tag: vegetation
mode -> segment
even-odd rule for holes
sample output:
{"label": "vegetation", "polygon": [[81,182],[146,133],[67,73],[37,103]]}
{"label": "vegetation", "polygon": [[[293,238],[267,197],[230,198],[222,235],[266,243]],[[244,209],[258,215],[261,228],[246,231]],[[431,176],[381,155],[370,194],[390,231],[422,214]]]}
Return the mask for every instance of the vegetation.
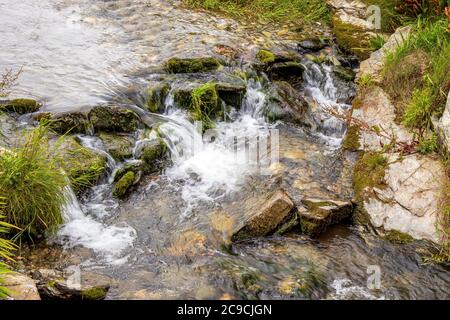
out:
{"label": "vegetation", "polygon": [[360,131],[358,127],[354,125],[353,125],[348,128],[348,129],[347,133],[343,142],[343,148],[344,150],[353,151],[357,151],[359,150],[361,146],[359,141],[360,137]]}
{"label": "vegetation", "polygon": [[41,125],[26,134],[20,146],[8,152],[4,152],[0,158],[0,167],[2,171],[0,178],[0,195],[5,198],[4,212],[7,222],[21,228],[19,234],[26,233],[32,236],[43,234],[44,232],[57,226],[62,222],[61,208],[66,202],[66,196],[64,190],[68,183],[66,176],[58,165],[58,157],[56,147],[50,147],[46,137],[47,131],[47,125]]}
{"label": "vegetation", "polygon": [[205,130],[215,127],[213,120],[218,116],[220,104],[216,84],[212,82],[209,82],[193,90],[191,95],[192,99],[192,109],[191,113],[193,120],[202,122],[203,128]]}
{"label": "vegetation", "polygon": [[235,18],[244,18],[247,20],[258,21],[264,23],[272,22],[273,23],[281,23],[285,24],[291,22],[296,24],[305,25],[311,24],[318,21],[328,22],[330,18],[330,14],[325,1],[321,0],[280,0],[276,1],[270,0],[183,0],[183,3],[191,7],[205,9],[223,13]]}
{"label": "vegetation", "polygon": [[10,230],[15,227],[3,221],[4,216],[0,215],[0,300],[6,298],[9,293],[7,289],[1,286],[3,282],[2,281],[1,276],[10,272],[9,267],[5,261],[12,261],[12,253],[16,248],[15,244],[9,240],[4,238],[10,234]]}
{"label": "vegetation", "polygon": [[389,241],[393,243],[400,244],[406,244],[412,242],[414,239],[409,235],[399,231],[395,230],[391,230],[387,232],[384,238]]}
{"label": "vegetation", "polygon": [[432,129],[432,115],[440,116],[442,114],[448,92],[450,88],[450,46],[450,34],[447,28],[447,23],[442,14],[438,20],[427,20],[419,19],[411,37],[394,52],[388,55],[384,71],[385,87],[395,102],[399,107],[397,111],[399,118],[404,125],[416,131],[421,139]]}
{"label": "vegetation", "polygon": [[217,59],[213,58],[201,58],[189,59],[171,58],[165,63],[164,68],[168,73],[197,73],[210,71],[217,70],[221,65]]}
{"label": "vegetation", "polygon": [[275,56],[271,51],[265,50],[261,50],[256,54],[257,59],[263,63],[267,64],[270,63],[275,62],[276,57]]}
{"label": "vegetation", "polygon": [[126,194],[129,188],[134,184],[136,177],[135,173],[133,171],[129,171],[124,175],[120,179],[116,184],[113,191],[113,196],[119,198],[123,198]]}

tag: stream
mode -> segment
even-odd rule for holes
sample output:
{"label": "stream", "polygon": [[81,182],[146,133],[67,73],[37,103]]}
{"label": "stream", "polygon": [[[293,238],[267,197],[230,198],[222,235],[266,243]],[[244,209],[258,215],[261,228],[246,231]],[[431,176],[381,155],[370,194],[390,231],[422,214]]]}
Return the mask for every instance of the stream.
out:
{"label": "stream", "polygon": [[[76,135],[82,145],[108,157],[108,170],[99,183],[78,199],[69,188],[70,203],[64,209],[66,222],[43,251],[38,246],[31,255],[33,265],[62,269],[76,265],[82,270],[110,278],[113,282],[106,299],[449,299],[450,276],[447,270],[437,265],[425,265],[422,261],[423,244],[415,242],[403,245],[392,244],[347,222],[331,227],[318,238],[313,239],[296,232],[245,241],[226,246],[226,239],[234,223],[263,203],[269,194],[280,188],[287,191],[297,206],[303,197],[352,199],[351,169],[357,155],[342,153],[341,146],[346,129],[342,122],[327,113],[325,109],[347,110],[355,89],[349,84],[344,84],[332,76],[331,69],[306,59],[300,61],[304,67],[302,90],[312,110],[308,117],[308,126],[283,122],[268,123],[263,114],[272,84],[263,76],[245,80],[246,91],[241,108],[226,111],[225,119],[217,122],[215,139],[206,141],[186,113],[174,104],[173,88],[200,80],[181,76],[171,80],[172,89],[165,101],[165,113],[156,115],[144,110],[142,92],[148,83],[161,78],[160,65],[172,57],[212,56],[217,43],[233,48],[241,53],[237,65],[225,70],[224,74],[232,73],[234,68],[247,69],[263,41],[282,50],[295,46],[295,42],[276,37],[267,40],[260,31],[245,28],[235,21],[181,8],[177,1],[147,0],[121,0],[111,1],[89,0],[0,0],[1,34],[0,69],[25,67],[13,94],[18,97],[27,96],[43,101],[44,111],[59,112],[81,110],[100,103],[116,103],[134,110],[148,127],[160,122],[158,130],[170,151],[171,163],[160,175],[145,176],[126,200],[116,200],[111,195],[115,171],[137,160],[141,144],[152,138],[143,128],[134,133],[136,144],[133,158],[120,163],[109,155],[98,137],[84,134]],[[261,174],[261,167],[248,160],[245,147],[234,147],[235,139],[263,139],[275,131],[279,140],[279,161],[268,166],[268,173]],[[368,285],[373,268],[380,270],[381,282],[377,289]]]}

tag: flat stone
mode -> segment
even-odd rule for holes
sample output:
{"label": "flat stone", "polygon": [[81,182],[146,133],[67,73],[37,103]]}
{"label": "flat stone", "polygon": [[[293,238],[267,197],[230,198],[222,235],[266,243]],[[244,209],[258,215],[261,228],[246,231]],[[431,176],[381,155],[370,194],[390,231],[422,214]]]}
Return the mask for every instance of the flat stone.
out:
{"label": "flat stone", "polygon": [[18,273],[13,273],[2,275],[2,280],[5,282],[1,285],[8,290],[10,296],[6,299],[15,300],[41,300],[36,284],[33,279],[25,275]]}
{"label": "flat stone", "polygon": [[302,199],[302,202],[306,208],[306,210],[299,210],[299,216],[302,232],[312,236],[316,236],[325,231],[328,226],[338,223],[343,220],[351,217],[353,210],[353,204],[349,201],[341,201],[326,199],[310,198]]}
{"label": "flat stone", "polygon": [[232,236],[232,241],[238,241],[256,237],[260,237],[265,236],[274,231],[286,221],[288,221],[293,213],[294,204],[284,190],[277,190],[266,202],[260,209],[255,211],[251,216],[247,218]]}

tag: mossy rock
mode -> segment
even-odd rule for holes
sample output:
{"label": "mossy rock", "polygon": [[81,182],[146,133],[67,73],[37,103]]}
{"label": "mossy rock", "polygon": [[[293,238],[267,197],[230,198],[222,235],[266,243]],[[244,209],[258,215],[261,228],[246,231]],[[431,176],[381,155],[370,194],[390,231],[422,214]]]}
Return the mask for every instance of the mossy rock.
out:
{"label": "mossy rock", "polygon": [[162,139],[157,138],[149,142],[141,149],[139,159],[143,161],[144,167],[146,173],[153,173],[159,171],[162,163],[166,160],[167,151],[167,147]]}
{"label": "mossy rock", "polygon": [[133,171],[129,171],[121,177],[114,187],[113,192],[113,196],[117,198],[121,198],[125,197],[127,193],[131,186],[135,184],[136,179],[136,175]]}
{"label": "mossy rock", "polygon": [[219,116],[221,115],[221,105],[219,102],[219,97],[216,84],[211,82],[210,82],[196,88],[192,91],[192,97],[191,118],[196,121],[202,121],[203,125],[203,129],[208,129],[214,126],[212,122]]}
{"label": "mossy rock", "polygon": [[322,39],[317,38],[314,38],[310,39],[304,40],[298,43],[298,46],[303,49],[309,51],[318,51],[324,48],[328,45],[328,43]]}
{"label": "mossy rock", "polygon": [[305,71],[305,67],[299,62],[293,61],[289,61],[287,62],[282,62],[276,63],[271,66],[268,71],[270,76],[273,80],[291,80],[294,78],[301,79],[304,71]]}
{"label": "mossy rock", "polygon": [[131,171],[135,173],[135,175],[140,175],[144,170],[144,163],[140,161],[136,161],[136,162],[127,163],[122,167],[117,170],[114,175],[114,182],[118,182],[127,172]]}
{"label": "mossy rock", "polygon": [[68,137],[61,146],[61,150],[63,150],[61,166],[68,176],[71,182],[72,187],[75,192],[79,194],[79,193],[96,184],[107,167],[107,161],[106,157],[80,145],[73,137]]}
{"label": "mossy rock", "polygon": [[0,101],[0,110],[1,110],[9,112],[14,112],[19,114],[23,114],[32,113],[38,111],[41,107],[41,106],[37,101],[33,99],[29,99],[21,98],[22,99],[17,99],[2,101]]}
{"label": "mossy rock", "polygon": [[128,132],[128,133],[136,131],[139,126],[139,119],[137,115],[132,111],[125,108],[120,107],[108,106],[96,106],[90,110],[88,116],[91,123],[95,131],[112,132]]}
{"label": "mossy rock", "polygon": [[169,73],[200,73],[217,70],[221,67],[220,63],[217,59],[209,57],[204,58],[184,59],[177,58],[173,58],[168,60],[164,65],[164,69]]}
{"label": "mossy rock", "polygon": [[109,288],[99,286],[101,287],[94,287],[82,290],[81,293],[81,299],[84,300],[104,300],[108,292]]}
{"label": "mossy rock", "polygon": [[154,86],[150,88],[147,89],[147,96],[146,105],[149,110],[150,111],[154,113],[160,113],[164,112],[165,108],[165,100],[170,90],[170,85],[166,83],[159,83]]}
{"label": "mossy rock", "polygon": [[360,130],[357,126],[353,125],[348,128],[345,138],[343,142],[343,149],[345,150],[354,152],[359,150],[361,146],[360,141]]}
{"label": "mossy rock", "polygon": [[408,234],[395,230],[391,230],[387,231],[384,237],[384,239],[388,240],[390,242],[397,244],[407,244],[412,242],[413,240],[414,242],[414,238]]}
{"label": "mossy rock", "polygon": [[50,128],[54,131],[61,134],[72,133],[85,133],[89,132],[90,124],[86,113],[82,112],[72,112],[70,113],[60,114],[54,115],[50,117]]}
{"label": "mossy rock", "polygon": [[345,50],[356,55],[359,59],[363,60],[367,59],[372,51],[370,41],[370,37],[367,32],[367,31],[357,26],[343,22],[338,17],[333,17],[333,33],[335,34],[338,45]]}
{"label": "mossy rock", "polygon": [[192,94],[193,88],[189,88],[185,87],[187,88],[177,88],[174,92],[174,105],[182,109],[188,110],[191,108],[192,104]]}
{"label": "mossy rock", "polygon": [[106,150],[112,157],[118,160],[122,160],[133,157],[133,151],[135,142],[133,138],[127,135],[121,134],[115,134],[111,133],[101,132],[99,135],[100,139],[101,139]]}
{"label": "mossy rock", "polygon": [[269,64],[275,62],[276,58],[275,54],[268,50],[261,50],[256,54],[256,58],[261,62],[265,64]]}
{"label": "mossy rock", "polygon": [[354,71],[343,67],[341,66],[333,66],[332,70],[335,75],[345,81],[350,82],[354,80],[356,75]]}

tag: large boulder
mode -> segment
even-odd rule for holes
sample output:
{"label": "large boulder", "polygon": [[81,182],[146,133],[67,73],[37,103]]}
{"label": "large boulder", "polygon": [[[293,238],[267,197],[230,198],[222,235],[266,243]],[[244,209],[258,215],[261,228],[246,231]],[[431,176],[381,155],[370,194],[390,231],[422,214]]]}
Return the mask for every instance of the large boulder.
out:
{"label": "large boulder", "polygon": [[19,273],[13,272],[14,273],[3,274],[1,275],[2,281],[1,285],[8,290],[9,300],[41,300],[36,284],[33,279],[25,275]]}
{"label": "large boulder", "polygon": [[[49,115],[51,121],[50,124],[51,129],[56,132],[62,134],[70,133],[74,134],[79,133],[88,133],[90,130],[90,123],[87,114],[84,112],[78,111],[80,112],[71,112],[52,115]],[[48,115],[46,114],[39,114],[34,118],[38,119]]]}
{"label": "large boulder", "polygon": [[393,230],[409,235],[415,239],[424,239],[439,243],[443,242],[443,238],[439,230],[441,212],[440,203],[441,196],[446,180],[444,169],[440,161],[427,156],[411,155],[404,157],[397,154],[388,155],[388,163],[384,177],[384,187],[368,186],[363,190],[362,202],[363,210],[372,226],[381,233]]}
{"label": "large boulder", "polygon": [[294,213],[294,204],[288,195],[282,190],[278,190],[268,199],[263,206],[256,210],[245,220],[239,224],[231,238],[232,241],[239,241],[255,237],[260,237],[265,236],[275,231],[286,222],[288,222]]}
{"label": "large boulder", "polygon": [[346,201],[339,201],[327,199],[308,198],[301,200],[307,210],[299,210],[299,217],[301,229],[302,232],[311,236],[316,236],[324,232],[327,228],[329,226],[350,218],[353,212],[353,206],[352,202]]}

